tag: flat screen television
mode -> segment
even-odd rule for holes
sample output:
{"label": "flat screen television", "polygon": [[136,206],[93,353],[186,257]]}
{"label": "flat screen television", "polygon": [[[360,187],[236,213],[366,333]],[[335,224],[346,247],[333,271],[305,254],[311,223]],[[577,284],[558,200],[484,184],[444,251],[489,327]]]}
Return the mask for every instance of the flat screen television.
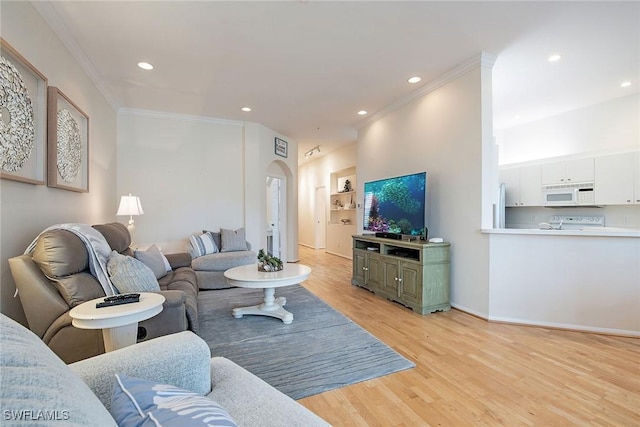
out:
{"label": "flat screen television", "polygon": [[426,182],[426,172],[384,179],[364,183],[364,216],[363,227],[365,231],[384,232],[418,236],[424,234],[425,224]]}

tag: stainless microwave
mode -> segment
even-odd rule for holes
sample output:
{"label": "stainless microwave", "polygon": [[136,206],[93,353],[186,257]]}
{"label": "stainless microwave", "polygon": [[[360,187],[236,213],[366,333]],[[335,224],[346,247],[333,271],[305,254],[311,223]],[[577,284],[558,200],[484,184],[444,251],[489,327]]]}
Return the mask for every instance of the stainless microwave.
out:
{"label": "stainless microwave", "polygon": [[543,200],[544,206],[553,207],[588,206],[595,206],[595,195],[593,183],[589,182],[587,183],[565,184],[543,186]]}

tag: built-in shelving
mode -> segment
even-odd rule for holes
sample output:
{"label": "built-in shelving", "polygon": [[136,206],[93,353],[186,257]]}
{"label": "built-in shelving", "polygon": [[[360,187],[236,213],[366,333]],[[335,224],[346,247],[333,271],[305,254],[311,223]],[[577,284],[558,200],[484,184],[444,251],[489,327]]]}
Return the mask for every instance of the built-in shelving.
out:
{"label": "built-in shelving", "polygon": [[[326,251],[330,253],[348,258],[352,257],[351,246],[351,237],[356,231],[357,194],[356,187],[356,167],[352,167],[330,174],[330,194],[326,246]],[[347,179],[349,181],[350,189],[345,188]]]}

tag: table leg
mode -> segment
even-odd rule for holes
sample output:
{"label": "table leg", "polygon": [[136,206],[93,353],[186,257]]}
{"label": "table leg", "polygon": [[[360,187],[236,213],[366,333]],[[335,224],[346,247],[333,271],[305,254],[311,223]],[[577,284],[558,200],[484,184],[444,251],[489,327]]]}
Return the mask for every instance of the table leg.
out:
{"label": "table leg", "polygon": [[263,291],[264,297],[264,301],[262,304],[253,306],[236,308],[233,309],[233,314],[235,318],[242,318],[244,314],[251,315],[261,315],[273,317],[281,319],[285,325],[293,322],[293,314],[287,311],[283,308],[286,303],[286,298],[282,297],[275,298],[275,288],[264,288]]}
{"label": "table leg", "polygon": [[138,322],[132,324],[111,328],[105,328],[102,330],[105,349],[106,352],[108,352],[135,344],[137,340],[137,336]]}

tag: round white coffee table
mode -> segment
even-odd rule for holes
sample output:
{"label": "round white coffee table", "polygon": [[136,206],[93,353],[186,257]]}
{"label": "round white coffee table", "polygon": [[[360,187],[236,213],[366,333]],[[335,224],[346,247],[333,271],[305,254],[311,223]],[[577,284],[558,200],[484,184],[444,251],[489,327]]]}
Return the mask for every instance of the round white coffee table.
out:
{"label": "round white coffee table", "polygon": [[83,329],[102,329],[105,351],[108,352],[131,345],[136,343],[137,336],[138,322],[153,317],[162,311],[165,297],[157,293],[141,293],[139,302],[106,307],[96,308],[96,303],[104,301],[104,297],[99,298],[85,302],[73,308],[69,313],[72,318],[72,326]]}
{"label": "round white coffee table", "polygon": [[240,318],[244,315],[258,315],[274,317],[281,319],[284,324],[290,324],[293,320],[293,314],[285,310],[286,298],[283,297],[275,298],[275,288],[280,287],[298,284],[306,280],[312,269],[306,265],[296,264],[285,264],[283,270],[275,272],[262,272],[257,270],[257,264],[252,264],[228,269],[224,274],[229,284],[240,287],[263,289],[264,298],[264,302],[258,305],[236,308],[233,309],[233,314],[235,318]]}

